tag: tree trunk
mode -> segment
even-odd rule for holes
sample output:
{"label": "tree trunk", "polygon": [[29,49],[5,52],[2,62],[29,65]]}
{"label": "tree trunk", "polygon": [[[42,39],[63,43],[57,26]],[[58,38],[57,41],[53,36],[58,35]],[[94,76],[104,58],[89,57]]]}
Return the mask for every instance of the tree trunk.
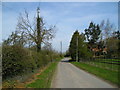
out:
{"label": "tree trunk", "polygon": [[37,42],[38,40],[37,45],[37,52],[40,52],[41,50],[41,34],[40,21],[39,13],[38,11],[37,22]]}
{"label": "tree trunk", "polygon": [[37,52],[40,52],[41,50],[41,42],[37,44]]}

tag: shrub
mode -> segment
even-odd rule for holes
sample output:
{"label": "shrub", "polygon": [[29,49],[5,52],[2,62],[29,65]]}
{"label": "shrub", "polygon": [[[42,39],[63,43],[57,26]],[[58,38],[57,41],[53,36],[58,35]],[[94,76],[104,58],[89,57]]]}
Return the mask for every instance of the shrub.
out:
{"label": "shrub", "polygon": [[3,50],[2,54],[3,52],[2,64],[3,72],[2,70],[3,79],[9,76],[10,77],[17,75],[20,73],[27,72],[25,71],[29,71],[31,70],[32,72],[35,66],[35,63],[32,58],[31,56],[30,58],[30,54],[29,51],[19,46],[15,46],[15,45],[13,46],[3,46]]}
{"label": "shrub", "polygon": [[11,78],[17,75],[23,75],[23,73],[28,73],[36,71],[34,70],[45,66],[51,61],[51,59],[57,58],[59,55],[54,52],[45,50],[43,50],[40,52],[39,53],[33,50],[27,49],[29,48],[24,48],[20,46],[16,45],[11,45],[13,46],[7,45],[3,45],[2,49],[3,53],[2,51],[3,55],[2,62],[2,70],[3,80],[7,78],[11,77]]}

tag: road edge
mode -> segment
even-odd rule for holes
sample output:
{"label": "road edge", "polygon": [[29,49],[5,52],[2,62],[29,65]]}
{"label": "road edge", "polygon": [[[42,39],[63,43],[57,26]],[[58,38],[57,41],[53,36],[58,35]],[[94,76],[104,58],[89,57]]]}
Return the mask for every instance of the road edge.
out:
{"label": "road edge", "polygon": [[115,88],[120,88],[118,86],[114,84],[109,81],[102,78],[96,75],[89,72],[88,71],[76,66],[77,65],[72,64],[71,62],[70,64],[78,68],[79,69],[80,69],[85,72],[91,75],[92,75],[97,78],[109,84]]}

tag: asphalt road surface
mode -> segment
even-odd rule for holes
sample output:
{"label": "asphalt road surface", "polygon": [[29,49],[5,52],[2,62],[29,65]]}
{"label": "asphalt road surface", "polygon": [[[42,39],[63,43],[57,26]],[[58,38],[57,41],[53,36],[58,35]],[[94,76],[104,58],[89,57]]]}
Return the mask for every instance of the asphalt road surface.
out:
{"label": "asphalt road surface", "polygon": [[60,63],[59,61],[58,67],[54,76],[52,83],[51,88],[114,88],[113,86],[102,80],[93,75],[90,74],[76,67],[68,62],[67,63],[68,58],[64,58]]}

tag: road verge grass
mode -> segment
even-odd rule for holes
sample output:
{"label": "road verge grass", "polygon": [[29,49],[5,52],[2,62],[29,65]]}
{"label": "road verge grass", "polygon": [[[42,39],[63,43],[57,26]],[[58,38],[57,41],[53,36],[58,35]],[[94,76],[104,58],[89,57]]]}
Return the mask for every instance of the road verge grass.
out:
{"label": "road verge grass", "polygon": [[93,74],[99,77],[104,79],[105,80],[109,81],[114,84],[118,86],[120,85],[120,83],[118,79],[118,72],[117,71],[113,71],[105,69],[98,67],[87,64],[86,64],[82,62],[71,62],[72,64],[82,69],[87,71],[88,72]]}
{"label": "road verge grass", "polygon": [[55,70],[60,59],[60,57],[57,61],[56,59],[56,62],[54,62],[50,63],[46,69],[41,73],[39,74],[41,75],[37,75],[38,80],[37,78],[35,81],[31,83],[26,85],[27,88],[50,88],[51,87],[51,83]]}

